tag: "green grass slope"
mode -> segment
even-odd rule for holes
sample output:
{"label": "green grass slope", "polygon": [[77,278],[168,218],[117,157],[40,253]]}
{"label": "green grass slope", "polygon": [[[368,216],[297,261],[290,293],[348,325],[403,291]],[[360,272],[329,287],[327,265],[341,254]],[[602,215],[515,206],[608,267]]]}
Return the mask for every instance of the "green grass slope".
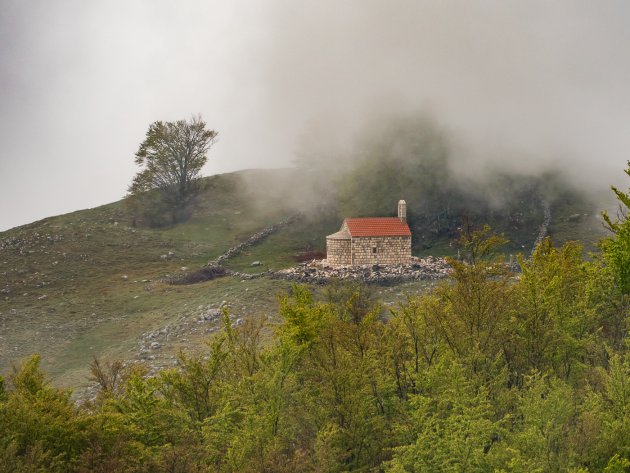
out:
{"label": "green grass slope", "polygon": [[[228,278],[191,286],[170,286],[159,281],[166,275],[181,273],[183,266],[195,270],[259,230],[282,219],[290,209],[277,205],[253,205],[243,186],[240,174],[227,174],[206,179],[206,189],[195,215],[186,223],[163,229],[134,228],[130,226],[132,219],[121,202],[50,218],[0,233],[0,373],[6,373],[14,362],[35,351],[43,354],[44,366],[55,380],[73,385],[84,375],[92,355],[130,358],[139,336],[155,327],[161,326],[201,305],[217,304],[226,299],[238,309],[257,305],[262,311],[275,306],[275,294],[287,285],[281,282],[259,281],[249,283],[252,292],[241,291],[240,281]],[[307,228],[312,223],[305,220],[298,223],[299,229],[291,229],[273,245],[261,247],[262,255],[241,255],[235,262],[235,267],[248,266],[253,258],[264,259],[265,264],[279,268],[293,265],[292,255],[318,238]],[[238,296],[231,286],[238,288]],[[262,178],[268,173],[260,171]]]}
{"label": "green grass slope", "polygon": [[[272,315],[276,313],[277,295],[291,287],[287,282],[265,279],[242,281],[232,276],[189,286],[174,286],[161,282],[166,275],[182,274],[183,268],[195,270],[263,228],[276,223],[301,208],[293,197],[296,176],[289,170],[239,172],[205,178],[205,190],[190,221],[163,229],[134,228],[123,201],[96,208],[49,218],[0,233],[0,373],[6,374],[19,359],[34,352],[42,354],[43,366],[58,385],[78,387],[86,383],[91,357],[151,360],[162,367],[172,362],[178,350],[200,348],[220,322],[200,320],[203,313],[225,301],[230,305],[234,319],[255,314]],[[247,273],[293,266],[301,253],[325,251],[325,236],[337,230],[341,219],[332,211],[311,213],[226,262],[229,268]],[[594,240],[599,227],[580,209],[575,209],[568,203],[552,210],[552,232],[559,241],[566,239]],[[449,239],[444,238],[423,249],[417,249],[416,254],[452,254],[456,252]],[[400,290],[379,289],[392,301],[418,289],[412,285]],[[534,240],[537,228],[517,229],[525,235],[522,245]],[[147,348],[151,341],[159,339],[159,350]],[[252,261],[261,261],[261,266],[251,267]],[[294,183],[284,191],[282,185],[287,182]]]}

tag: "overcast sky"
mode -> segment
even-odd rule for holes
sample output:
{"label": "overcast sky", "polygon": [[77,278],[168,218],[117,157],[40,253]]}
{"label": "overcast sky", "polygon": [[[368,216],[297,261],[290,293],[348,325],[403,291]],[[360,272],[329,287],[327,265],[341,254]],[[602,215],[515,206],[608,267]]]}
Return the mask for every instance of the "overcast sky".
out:
{"label": "overcast sky", "polygon": [[424,111],[433,115],[459,140],[462,169],[482,161],[495,161],[524,170],[560,164],[579,183],[597,188],[619,180],[630,152],[630,1],[612,1],[324,0],[216,0],[212,1],[110,0],[0,0],[0,230],[54,215],[120,200],[135,172],[133,156],[149,124],[156,120],[174,120],[200,113],[221,138],[210,153],[205,175],[246,168],[290,166],[299,147],[319,140],[346,141],[364,120],[383,113]]}

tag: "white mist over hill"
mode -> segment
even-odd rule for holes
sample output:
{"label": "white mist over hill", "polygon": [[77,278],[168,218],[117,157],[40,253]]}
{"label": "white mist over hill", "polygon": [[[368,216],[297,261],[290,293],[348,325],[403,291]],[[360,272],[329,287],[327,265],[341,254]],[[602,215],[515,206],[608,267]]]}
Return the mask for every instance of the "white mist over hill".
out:
{"label": "white mist over hill", "polygon": [[624,1],[482,2],[400,0],[392,2],[365,0],[305,2],[265,1],[171,2],[161,1],[57,2],[9,0],[3,3],[0,24],[0,196],[0,230],[52,214],[105,203],[122,197],[134,173],[133,155],[151,121],[182,119],[199,112],[220,135],[205,170],[206,174],[246,168],[291,166],[299,152],[342,155],[356,146],[357,132],[395,115],[420,112],[432,116],[452,139],[459,170],[468,174],[490,163],[529,173],[555,165],[581,185],[600,189],[621,179],[630,148],[630,54],[630,4]]}

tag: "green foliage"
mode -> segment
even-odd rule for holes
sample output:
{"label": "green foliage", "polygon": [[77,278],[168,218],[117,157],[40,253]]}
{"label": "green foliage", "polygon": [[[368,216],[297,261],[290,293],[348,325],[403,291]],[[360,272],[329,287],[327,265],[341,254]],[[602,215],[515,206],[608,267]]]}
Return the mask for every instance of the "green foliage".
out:
{"label": "green foliage", "polygon": [[[619,218],[613,221],[609,215],[604,212],[603,216],[610,230],[614,233],[614,237],[603,240],[601,244],[603,251],[603,258],[613,271],[615,280],[621,293],[626,296],[630,295],[630,219],[628,219],[627,213],[630,209],[630,191],[625,193],[614,187],[612,188],[619,201]],[[630,160],[628,166],[625,172],[630,177]]]}
{"label": "green foliage", "polygon": [[557,249],[549,239],[542,242],[529,260],[519,259],[523,273],[514,276],[493,253],[502,240],[485,229],[464,242],[471,263],[452,261],[452,279],[386,313],[365,286],[333,285],[319,299],[305,286],[296,285],[279,302],[283,323],[270,328],[266,318],[251,317],[243,324],[233,327],[228,312],[224,311],[224,331],[212,339],[206,351],[198,355],[180,354],[178,366],[150,377],[139,365],[124,371],[120,364],[94,361],[92,369],[101,391],[96,402],[76,406],[68,391],[53,388],[39,368],[39,356],[32,357],[13,373],[6,388],[0,381],[0,466],[8,471],[145,472],[159,471],[278,472],[308,471],[319,472],[373,471],[404,472],[621,472],[630,469],[630,342],[625,331],[606,330],[604,324],[625,305],[614,267],[605,257],[585,263],[580,246],[570,242]]}
{"label": "green foliage", "polygon": [[329,307],[314,301],[312,295],[305,286],[295,285],[292,287],[293,297],[285,296],[280,299],[280,312],[285,321],[279,333],[281,337],[287,338],[299,347],[309,345],[314,341],[320,330],[330,315]]}
{"label": "green foliage", "polygon": [[474,266],[480,259],[488,259],[496,256],[501,246],[505,245],[508,241],[504,236],[493,233],[489,225],[484,225],[482,229],[478,230],[472,228],[472,226],[468,223],[463,230],[458,242],[463,251],[465,260]]}
{"label": "green foliage", "polygon": [[[622,206],[621,211],[622,215],[625,215],[624,207],[626,210],[630,209],[630,194],[622,191],[614,186],[610,186],[619,201],[619,205]],[[627,219],[628,218],[618,219],[614,222],[611,217],[604,211],[603,216],[611,231],[615,232],[624,224]],[[627,164],[628,166],[624,172],[630,177],[630,159]]]}
{"label": "green foliage", "polygon": [[571,451],[564,446],[569,443],[569,436],[574,427],[574,418],[576,414],[576,409],[573,390],[563,382],[554,378],[549,380],[536,374],[526,380],[525,387],[520,394],[516,413],[519,424],[511,433],[513,437],[511,443],[516,452],[515,456],[523,460],[532,471],[566,471],[572,466],[567,454]]}
{"label": "green foliage", "polygon": [[40,360],[38,356],[34,355],[23,363],[10,378],[12,388],[0,404],[0,456],[6,465],[13,465],[17,471],[66,471],[66,465],[71,464],[85,447],[86,440],[83,434],[85,421],[71,401],[69,392],[56,389],[49,385],[39,367]]}
{"label": "green foliage", "polygon": [[128,371],[122,362],[118,360],[111,362],[103,362],[95,357],[90,365],[90,370],[92,375],[91,379],[97,382],[99,387],[99,401],[112,397],[117,397],[121,395],[125,383],[128,375]]}
{"label": "green foliage", "polygon": [[445,343],[442,328],[438,322],[440,300],[435,294],[412,298],[392,311],[393,316],[388,323],[386,335],[391,342],[385,346],[389,349],[384,353],[388,356],[394,372],[396,389],[399,398],[406,401],[410,394],[418,394],[421,388],[424,369],[431,367],[445,348]]}
{"label": "green foliage", "polygon": [[[602,240],[599,244],[601,251],[596,257],[593,278],[598,284],[597,296],[601,299],[601,309],[598,314],[604,331],[610,336],[612,345],[618,349],[622,348],[628,333],[628,324],[630,320],[630,220],[627,213],[630,209],[630,191],[626,193],[612,187],[619,201],[619,207],[618,218],[614,220],[607,214],[603,214],[604,219],[613,235]],[[630,161],[625,172],[630,176]]]}
{"label": "green foliage", "polygon": [[620,458],[617,454],[610,459],[608,464],[604,470],[604,473],[624,473],[630,470],[630,461],[625,458]]}
{"label": "green foliage", "polygon": [[11,385],[0,397],[0,459],[14,471],[219,471],[223,472],[358,471],[503,471],[507,472],[622,471],[630,460],[627,438],[630,434],[630,367],[627,350],[594,355],[593,346],[606,344],[605,333],[596,330],[592,292],[597,290],[575,244],[556,249],[546,240],[530,261],[523,261],[523,274],[516,284],[496,260],[478,259],[475,265],[454,262],[452,282],[397,306],[388,321],[381,318],[382,310],[366,288],[354,285],[331,287],[320,303],[306,287],[297,285],[279,303],[284,319],[271,342],[264,343],[265,320],[253,318],[239,326],[232,326],[226,310],[224,332],[213,339],[205,355],[180,354],[178,367],[149,378],[140,367],[113,378],[117,363],[94,363],[102,394],[97,402],[78,409],[70,400],[69,393],[50,387],[38,367],[38,358],[29,359],[11,378]]}
{"label": "green foliage", "polygon": [[385,471],[394,472],[417,471],[431,471],[454,472],[466,471],[481,472],[490,470],[488,453],[501,430],[500,423],[493,420],[491,403],[486,389],[479,389],[467,375],[465,370],[452,359],[446,357],[441,359],[427,370],[426,375],[436,381],[436,385],[427,385],[424,393],[411,396],[409,404],[410,410],[410,427],[415,438],[412,444],[396,448],[393,460],[388,463]]}
{"label": "green foliage", "polygon": [[145,138],[135,155],[135,162],[141,169],[134,178],[128,190],[132,207],[144,212],[144,217],[151,219],[149,223],[160,223],[158,219],[165,211],[170,212],[171,224],[184,218],[188,207],[200,190],[199,174],[207,159],[207,153],[217,136],[217,132],[206,129],[206,123],[199,117],[193,117],[190,121],[182,120],[171,122],[156,121],[150,125]]}
{"label": "green foliage", "polygon": [[603,378],[604,388],[596,394],[599,408],[597,411],[598,415],[599,437],[595,446],[594,462],[599,461],[603,458],[610,458],[607,468],[617,472],[614,468],[619,468],[623,465],[627,466],[630,461],[630,444],[627,440],[630,436],[630,354],[626,351],[623,355],[617,354],[612,354],[608,368],[600,368]]}
{"label": "green foliage", "polygon": [[[172,324],[181,315],[200,305],[229,298],[236,312],[261,314],[276,313],[278,292],[285,292],[290,285],[287,281],[262,278],[243,283],[233,278],[223,278],[208,283],[174,289],[159,283],[165,275],[181,273],[180,267],[198,268],[269,224],[279,221],[292,211],[284,206],[295,205],[294,199],[272,201],[257,194],[255,199],[244,190],[243,178],[257,182],[282,173],[275,170],[225,174],[202,179],[203,189],[191,220],[166,229],[129,228],[126,224],[132,220],[122,202],[51,218],[2,233],[1,239],[21,242],[4,248],[0,264],[0,292],[0,310],[5,316],[15,309],[20,316],[5,317],[3,335],[8,350],[0,350],[0,372],[5,373],[10,369],[12,359],[24,357],[33,352],[41,353],[52,381],[61,385],[75,388],[84,384],[89,372],[90,352],[111,359],[126,357],[148,326]],[[294,255],[306,249],[325,249],[325,235],[335,232],[340,220],[330,210],[325,219],[318,216],[302,219],[272,235],[268,239],[226,263],[230,269],[245,272],[260,272],[262,267],[251,266],[251,261],[262,260],[264,270],[286,268],[295,264]],[[493,228],[505,231],[514,246],[529,245],[527,235],[534,235],[542,217],[534,214],[531,226],[515,234],[493,224]],[[619,344],[623,338],[620,312],[609,312],[602,329],[619,331]],[[205,336],[199,331],[188,337],[187,345],[193,351],[203,349]],[[567,238],[573,223],[567,222],[562,229],[552,228],[555,244]],[[448,244],[454,235],[441,237],[439,251],[452,255],[458,250]],[[565,215],[589,210],[574,208],[564,213],[552,207],[553,227]],[[175,357],[180,347],[170,343],[162,346],[161,353]],[[41,313],[45,313],[51,325],[45,331],[41,330]],[[607,308],[620,304],[618,298],[602,305]],[[176,255],[163,261],[159,256],[170,251]],[[385,299],[396,300],[398,291],[392,291]],[[151,291],[145,290],[144,279],[151,280]],[[602,289],[613,288],[616,284],[602,282]],[[439,256],[438,249],[434,245],[428,253]],[[414,285],[420,290],[428,283],[421,281]],[[402,292],[412,291],[411,285],[405,285]],[[591,228],[604,231],[598,222]],[[50,337],[54,337],[59,343],[49,343]]]}
{"label": "green foliage", "polygon": [[447,304],[440,304],[436,320],[446,343],[452,351],[462,358],[469,358],[474,370],[484,370],[487,362],[491,362],[505,345],[507,315],[511,309],[513,286],[510,281],[512,275],[499,257],[492,258],[498,247],[506,242],[501,236],[493,235],[488,227],[463,237],[464,247],[469,253],[471,264],[449,259],[453,268],[452,275],[454,285],[442,285],[437,291],[442,301],[447,301]]}
{"label": "green foliage", "polygon": [[510,349],[512,370],[516,373],[523,373],[532,368],[545,372],[551,370],[562,379],[581,378],[585,359],[598,354],[595,332],[597,328],[597,306],[594,295],[594,288],[585,264],[582,260],[582,248],[577,244],[569,243],[559,249],[553,247],[549,238],[539,245],[530,261],[519,259],[523,275],[515,286],[515,297],[518,303],[513,312],[513,337]]}

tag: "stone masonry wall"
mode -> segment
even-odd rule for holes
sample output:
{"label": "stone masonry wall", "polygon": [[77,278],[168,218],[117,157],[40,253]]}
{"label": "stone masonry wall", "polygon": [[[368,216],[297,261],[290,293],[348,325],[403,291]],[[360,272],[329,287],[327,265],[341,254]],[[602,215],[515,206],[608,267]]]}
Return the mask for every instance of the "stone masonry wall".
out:
{"label": "stone masonry wall", "polygon": [[389,265],[410,263],[411,255],[411,237],[361,237],[352,239],[352,265],[385,264]]}
{"label": "stone masonry wall", "polygon": [[351,239],[326,239],[327,249],[327,262],[331,265],[351,265]]}

